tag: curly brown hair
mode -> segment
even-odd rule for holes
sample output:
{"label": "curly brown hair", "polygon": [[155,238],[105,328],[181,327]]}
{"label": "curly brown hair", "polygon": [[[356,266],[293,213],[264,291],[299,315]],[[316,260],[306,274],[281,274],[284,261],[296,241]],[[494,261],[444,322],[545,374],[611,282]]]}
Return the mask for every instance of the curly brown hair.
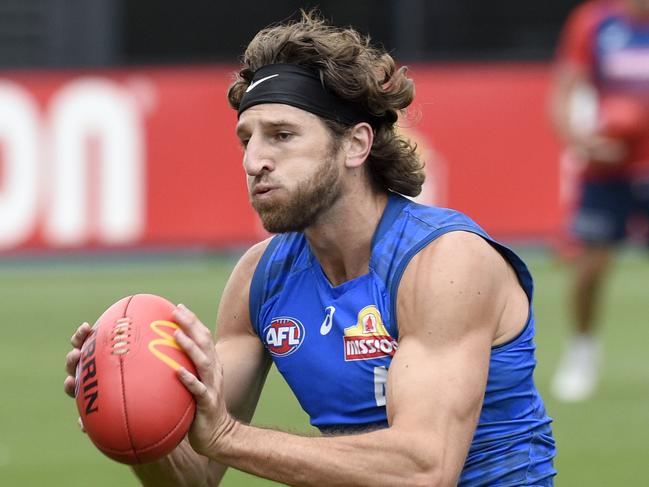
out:
{"label": "curly brown hair", "polygon": [[[419,195],[424,179],[424,165],[416,153],[416,146],[396,132],[397,115],[410,105],[414,96],[414,83],[407,75],[407,67],[397,68],[394,59],[383,49],[371,45],[369,37],[362,35],[352,28],[341,28],[328,25],[318,12],[302,10],[300,20],[271,26],[260,31],[249,44],[243,56],[241,68],[228,91],[228,102],[237,111],[241,100],[257,69],[270,64],[295,64],[317,70],[326,87],[342,99],[361,105],[371,114],[382,120],[374,125],[375,137],[368,159],[369,173],[374,184],[386,191],[392,191],[409,196]],[[351,127],[329,120],[322,119],[338,141]]]}

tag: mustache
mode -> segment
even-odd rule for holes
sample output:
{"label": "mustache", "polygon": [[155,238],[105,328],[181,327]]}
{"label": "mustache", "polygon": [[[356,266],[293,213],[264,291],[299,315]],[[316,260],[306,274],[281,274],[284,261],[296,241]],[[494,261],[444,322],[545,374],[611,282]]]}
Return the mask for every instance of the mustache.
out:
{"label": "mustache", "polygon": [[266,174],[257,176],[249,180],[249,186],[250,190],[254,190],[257,186],[264,186],[275,187],[280,186],[280,182],[275,180],[275,179],[270,177]]}
{"label": "mustache", "polygon": [[264,175],[260,175],[262,176],[255,176],[251,181],[251,185],[252,187],[256,186],[260,184],[263,184],[267,185],[272,184],[272,181],[270,181],[268,176]]}

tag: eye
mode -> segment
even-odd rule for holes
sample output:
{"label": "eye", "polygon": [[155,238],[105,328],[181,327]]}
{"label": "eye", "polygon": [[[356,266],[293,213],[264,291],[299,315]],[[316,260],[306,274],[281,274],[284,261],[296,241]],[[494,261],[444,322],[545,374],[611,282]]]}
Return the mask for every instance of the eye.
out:
{"label": "eye", "polygon": [[248,144],[249,140],[248,138],[244,138],[240,139],[240,144],[243,149],[246,149]]}
{"label": "eye", "polygon": [[290,140],[294,134],[293,134],[289,132],[283,131],[281,132],[277,132],[275,135],[276,140],[283,142]]}

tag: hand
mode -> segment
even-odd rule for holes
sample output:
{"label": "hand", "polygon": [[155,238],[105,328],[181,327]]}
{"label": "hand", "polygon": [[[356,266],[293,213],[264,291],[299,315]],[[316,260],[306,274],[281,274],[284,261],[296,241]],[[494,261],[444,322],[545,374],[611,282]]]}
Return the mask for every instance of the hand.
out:
{"label": "hand", "polygon": [[[73,348],[66,356],[65,366],[67,374],[67,376],[64,381],[64,389],[65,393],[74,398],[75,394],[75,382],[76,370],[81,354],[81,348],[85,340],[91,332],[92,328],[87,322],[84,322],[71,337],[70,342]],[[77,419],[81,430],[85,432],[83,425],[80,418]]]}
{"label": "hand", "polygon": [[621,140],[599,135],[592,135],[592,136],[580,139],[576,144],[577,149],[581,151],[588,160],[596,164],[601,164],[614,165],[622,162],[628,153],[628,148],[626,143]]}
{"label": "hand", "polygon": [[223,439],[225,433],[235,424],[235,420],[228,413],[223,394],[223,368],[216,354],[214,340],[208,328],[187,308],[181,304],[175,310],[173,314],[174,321],[182,328],[176,331],[175,338],[180,346],[193,362],[198,373],[198,377],[184,368],[179,369],[178,374],[180,380],[193,395],[196,401],[196,414],[189,432],[189,440],[193,449],[200,454],[208,456],[219,449],[219,441]]}

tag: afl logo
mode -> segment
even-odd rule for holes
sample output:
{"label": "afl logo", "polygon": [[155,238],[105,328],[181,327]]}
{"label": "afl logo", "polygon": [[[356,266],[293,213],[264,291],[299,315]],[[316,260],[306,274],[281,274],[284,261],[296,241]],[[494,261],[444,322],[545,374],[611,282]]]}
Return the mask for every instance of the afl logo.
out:
{"label": "afl logo", "polygon": [[281,317],[273,319],[269,325],[263,331],[263,335],[267,349],[273,356],[280,357],[290,355],[298,349],[304,340],[305,330],[301,322],[293,318],[287,317]]}

